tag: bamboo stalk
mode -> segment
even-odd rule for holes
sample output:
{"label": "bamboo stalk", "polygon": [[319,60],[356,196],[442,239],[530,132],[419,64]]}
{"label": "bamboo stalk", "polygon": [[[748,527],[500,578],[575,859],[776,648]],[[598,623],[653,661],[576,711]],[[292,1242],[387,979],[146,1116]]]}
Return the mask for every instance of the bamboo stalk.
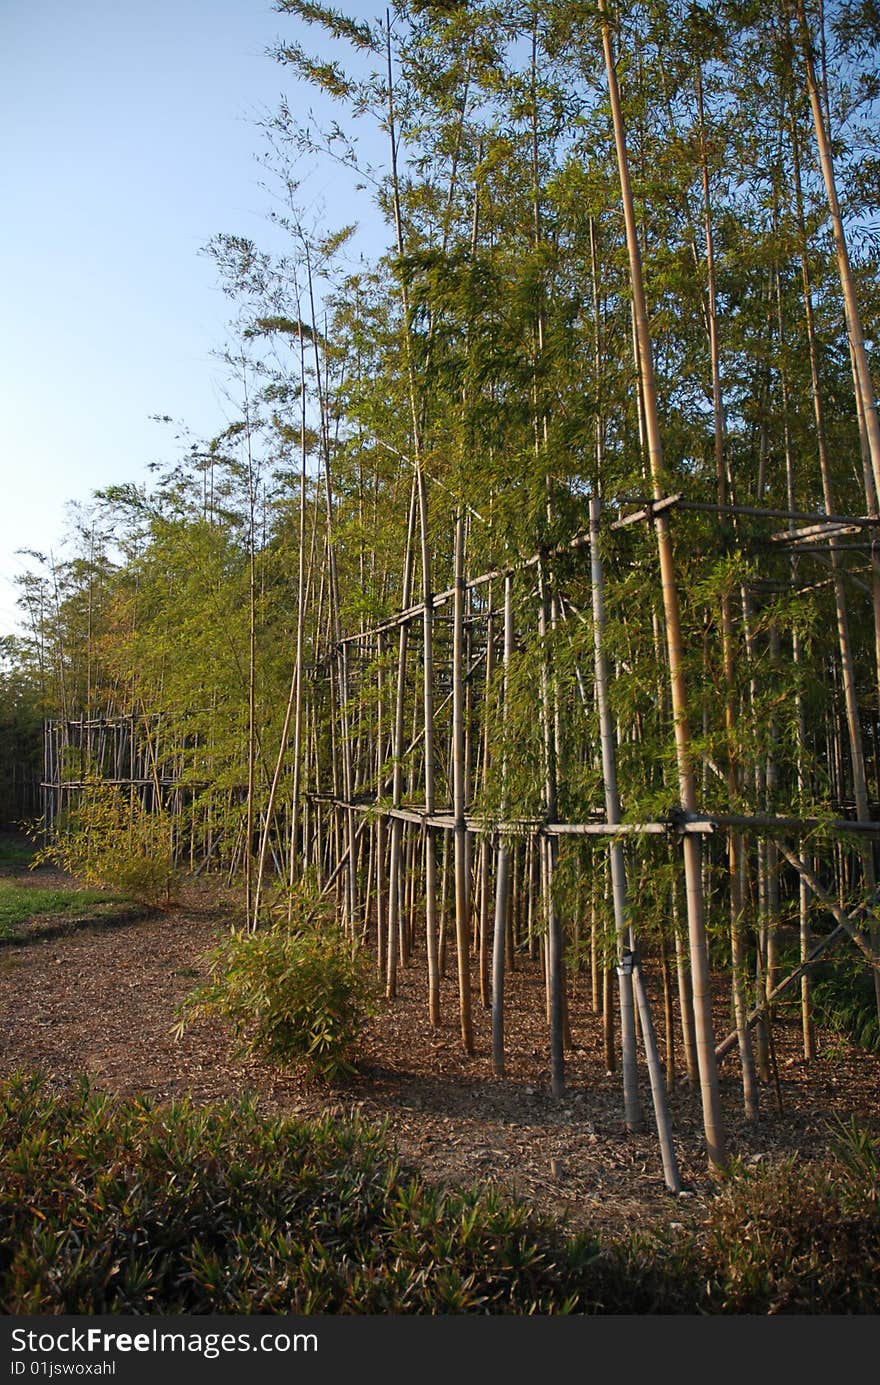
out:
{"label": "bamboo stalk", "polygon": [[[623,849],[620,840],[612,838],[609,845],[609,864],[617,943],[624,1113],[627,1130],[636,1131],[643,1127],[643,1113],[639,1094],[636,1050],[632,969],[623,965],[624,953],[632,952],[633,942],[627,912],[626,876]],[[602,564],[599,549],[599,525],[600,503],[596,496],[590,498],[591,567],[595,669],[595,690],[600,726],[600,741],[606,813],[609,824],[614,825],[620,820],[620,805],[617,786],[613,726],[608,699],[608,676],[604,648],[605,614]]]}
{"label": "bamboo stalk", "polygon": [[455,526],[455,564],[456,592],[454,608],[453,647],[453,790],[455,910],[461,1043],[468,1054],[473,1052],[473,1038],[469,965],[469,877],[467,853],[467,831],[465,819],[465,692],[463,675],[464,561],[464,520],[459,512]]}
{"label": "bamboo stalk", "polygon": [[[561,1096],[565,1088],[564,1063],[564,1033],[561,926],[554,891],[557,850],[556,837],[546,833],[541,836],[541,872],[546,925],[544,934],[548,1015],[550,1035],[550,1061],[551,1091],[554,1096]],[[547,822],[552,824],[557,814],[557,769],[549,656],[547,647],[548,627],[548,601],[543,570],[539,568],[539,636],[542,646],[540,681],[540,697],[544,782],[544,805]]]}
{"label": "bamboo stalk", "polygon": [[[386,997],[390,1000],[396,996],[397,975],[398,937],[400,923],[401,821],[397,816],[392,818],[391,831],[388,902]],[[392,796],[395,808],[400,806],[403,784],[403,754],[408,628],[406,624],[401,624],[399,631],[396,698],[392,738],[393,776]],[[409,603],[413,564],[413,541],[417,498],[414,478],[411,492],[402,591],[403,606]]]}
{"label": "bamboo stalk", "polygon": [[856,365],[856,375],[868,442],[876,492],[880,496],[880,424],[865,344],[854,281],[836,187],[831,141],[822,106],[811,51],[811,38],[804,0],[796,0],[796,12],[801,42],[807,88],[816,138],[819,164],[826,191],[839,274],[844,300],[847,330]]}
{"label": "bamboo stalk", "polygon": [[[494,1073],[500,1077],[504,1074],[504,999],[505,943],[509,902],[510,848],[503,835],[499,835],[497,848],[491,996],[492,1018],[492,1056]],[[507,812],[507,755],[505,738],[508,706],[508,677],[514,646],[512,580],[509,575],[505,580],[504,593],[503,674],[500,696],[501,704],[501,730],[504,749],[501,772],[502,776],[501,812]]]}
{"label": "bamboo stalk", "polygon": [[[599,0],[603,46],[623,205],[644,404],[651,478],[655,500],[661,499],[665,474],[650,336],[623,121],[606,0]],[[685,836],[682,845],[685,869],[695,1026],[705,1134],[709,1164],[716,1169],[727,1163],[715,1059],[708,956],[702,892],[701,852],[698,837]],[[692,763],[679,608],[668,519],[664,513],[654,517],[664,606],[680,795],[685,812],[696,810],[696,787]]]}

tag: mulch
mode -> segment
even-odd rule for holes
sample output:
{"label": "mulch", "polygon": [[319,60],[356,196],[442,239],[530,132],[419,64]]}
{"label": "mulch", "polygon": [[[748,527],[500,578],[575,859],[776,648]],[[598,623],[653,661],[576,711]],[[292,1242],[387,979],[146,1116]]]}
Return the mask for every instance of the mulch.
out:
{"label": "mulch", "polygon": [[[571,1230],[590,1228],[604,1234],[702,1222],[717,1185],[707,1170],[698,1096],[681,1076],[669,1097],[675,1145],[685,1192],[674,1198],[665,1189],[646,1073],[641,1072],[646,1127],[635,1135],[624,1128],[619,1074],[605,1071],[600,1016],[592,1012],[588,979],[577,981],[568,1000],[572,1047],[566,1056],[566,1094],[550,1096],[543,983],[538,965],[522,956],[506,982],[506,1077],[492,1075],[490,1017],[474,993],[475,1054],[466,1056],[460,1043],[454,958],[442,982],[442,1026],[434,1032],[428,1024],[423,960],[418,956],[399,975],[399,995],[370,1021],[358,1054],[358,1074],[345,1087],[329,1091],[268,1062],[235,1057],[229,1033],[220,1022],[198,1020],[175,1038],[179,1006],[207,972],[206,954],[230,926],[227,906],[194,889],[183,907],[162,914],[118,909],[68,924],[43,914],[26,925],[19,940],[0,942],[0,1074],[40,1070],[59,1088],[87,1075],[97,1087],[123,1095],[147,1093],[160,1100],[187,1096],[199,1103],[250,1096],[265,1113],[307,1117],[329,1111],[386,1123],[389,1140],[407,1166],[442,1185],[484,1188],[499,1184]],[[774,1029],[782,1110],[773,1086],[761,1087],[761,1118],[746,1124],[735,1052],[721,1064],[721,1092],[730,1152],[747,1164],[796,1154],[804,1159],[828,1151],[835,1122],[853,1117],[877,1134],[880,1057],[858,1050],[834,1035],[820,1035],[820,1055],[809,1065],[801,1059],[798,1021],[780,1017]],[[718,991],[717,1035],[727,1032],[730,999]],[[57,873],[43,870],[39,883],[63,883]]]}

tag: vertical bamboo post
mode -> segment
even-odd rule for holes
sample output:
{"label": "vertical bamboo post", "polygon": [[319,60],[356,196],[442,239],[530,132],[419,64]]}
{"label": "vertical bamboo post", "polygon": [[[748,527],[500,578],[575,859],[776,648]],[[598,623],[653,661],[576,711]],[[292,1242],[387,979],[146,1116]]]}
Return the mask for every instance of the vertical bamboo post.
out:
{"label": "vertical bamboo post", "polygon": [[459,512],[455,525],[453,649],[453,796],[455,908],[460,1020],[462,1044],[469,1055],[473,1052],[469,958],[469,879],[465,809],[465,744],[464,721],[465,695],[463,664],[464,578],[464,520]]}
{"label": "vertical bamboo post", "polygon": [[[489,926],[490,904],[491,840],[484,836],[480,843],[479,878],[479,977],[481,1006],[488,1009],[491,1004],[490,961],[490,931]],[[490,766],[492,723],[490,699],[494,674],[494,614],[492,598],[492,584],[488,590],[488,604],[486,624],[485,691],[483,702],[484,725],[483,730],[481,780],[484,790],[487,785]]]}
{"label": "vertical bamboo post", "polygon": [[[501,1077],[504,1073],[504,999],[505,943],[508,909],[510,865],[510,846],[504,836],[500,834],[497,846],[491,994],[492,1018],[492,1057],[494,1073]],[[503,817],[507,812],[507,758],[505,734],[507,718],[508,678],[513,651],[514,630],[513,625],[512,579],[509,573],[505,578],[504,597],[503,674],[500,692],[502,739],[503,744],[501,810]]]}
{"label": "vertical bamboo post", "polygon": [[442,862],[440,884],[440,906],[438,940],[438,964],[441,977],[445,975],[447,958],[448,908],[449,861],[450,833],[444,829],[443,835]]}
{"label": "vertical bamboo post", "polygon": [[[565,1089],[564,1064],[564,1031],[561,924],[554,895],[554,882],[557,859],[557,839],[553,836],[544,833],[540,838],[546,929],[544,937],[550,1046],[551,1093],[560,1097]],[[548,602],[543,564],[539,568],[539,635],[542,648],[541,671],[541,723],[543,744],[544,796],[545,817],[548,824],[554,822],[557,816],[556,752],[548,645]]]}
{"label": "vertical bamboo post", "polygon": [[[637,1131],[643,1127],[643,1115],[639,1093],[634,1018],[633,977],[632,968],[623,965],[624,953],[632,948],[627,909],[625,865],[622,841],[612,838],[609,849],[612,896],[617,940],[622,1068],[625,1122],[628,1130]],[[607,821],[612,825],[620,822],[620,807],[616,776],[614,733],[608,698],[608,678],[604,647],[605,616],[603,575],[599,543],[599,524],[600,502],[594,495],[589,502],[590,541],[596,699],[599,717],[602,766]]]}
{"label": "vertical bamboo post", "polygon": [[[685,834],[682,844],[685,873],[696,1040],[705,1136],[710,1167],[721,1168],[727,1159],[721,1114],[711,1003],[709,963],[702,888],[701,844],[697,834]],[[624,215],[643,397],[653,498],[662,498],[665,475],[651,343],[622,112],[606,0],[599,0],[603,45]],[[664,607],[680,796],[684,812],[697,811],[696,784],[692,761],[679,606],[668,518],[664,512],[654,516]]]}
{"label": "vertical bamboo post", "polygon": [[376,886],[376,964],[379,977],[384,977],[386,940],[388,935],[385,913],[385,896],[383,886],[385,874],[385,818],[380,806],[384,790],[383,778],[385,733],[384,724],[384,693],[385,689],[384,644],[384,635],[380,632],[377,638],[377,700],[376,723],[376,787],[377,815],[375,824]]}
{"label": "vertical bamboo post", "polygon": [[[290,856],[288,882],[291,898],[298,858],[304,859],[305,841],[301,852],[299,845],[302,786],[303,738],[303,671],[306,594],[305,556],[306,530],[307,457],[308,453],[306,415],[305,368],[305,333],[299,328],[301,402],[300,425],[299,553],[298,560],[296,645],[295,652],[295,687],[293,769],[291,792]],[[309,569],[310,575],[318,530],[316,523],[313,528]]]}
{"label": "vertical bamboo post", "polygon": [[[423,584],[423,697],[424,737],[424,785],[426,814],[433,814],[436,806],[435,773],[433,671],[433,604],[425,479],[420,467],[417,476],[420,523]],[[431,828],[426,824],[424,830],[425,915],[429,1022],[434,1028],[440,1024],[440,978],[438,952],[436,842]]]}
{"label": "vertical bamboo post", "polygon": [[[613,838],[609,846],[613,903],[618,944],[618,962],[626,1128],[636,1130],[642,1126],[642,1112],[638,1089],[633,1008],[633,988],[637,997],[665,1181],[669,1189],[678,1194],[681,1185],[672,1139],[663,1078],[657,1051],[654,1027],[631,927],[628,922],[627,889],[623,845]],[[603,640],[605,624],[603,575],[599,542],[600,500],[594,496],[590,499],[590,542],[596,685],[607,821],[611,824],[620,823],[620,806],[616,776],[614,729],[608,699],[608,682]]]}
{"label": "vertical bamboo post", "polygon": [[[393,817],[391,826],[386,953],[386,996],[388,1000],[395,998],[397,983],[398,934],[400,923],[401,821],[398,817]],[[400,807],[403,784],[403,756],[408,626],[406,620],[400,622],[395,708],[392,745],[393,767],[392,799],[394,808]],[[408,608],[411,594],[413,562],[413,540],[416,509],[416,486],[414,478],[411,492],[402,591],[402,608]]]}
{"label": "vertical bamboo post", "polygon": [[[713,398],[713,426],[717,500],[720,508],[726,503],[725,418],[720,363],[712,211],[704,112],[702,70],[698,61],[696,72],[696,88],[699,120],[701,177],[702,181],[707,280],[707,319]],[[738,1038],[746,1119],[755,1120],[758,1114],[758,1095],[750,1033],[746,1020],[747,1005],[744,990],[747,969],[744,935],[744,908],[742,859],[743,845],[741,834],[731,831],[727,838],[729,878],[732,994]],[[730,801],[735,802],[738,796],[739,772],[735,755],[736,734],[735,667],[731,593],[726,588],[721,594],[722,655],[725,683],[724,719],[727,736],[727,787]]]}
{"label": "vertical bamboo post", "polygon": [[673,1002],[669,958],[665,928],[662,926],[660,936],[661,965],[662,970],[666,1059],[666,1084],[667,1092],[672,1093],[675,1087],[676,1069],[675,1036],[673,1018]]}

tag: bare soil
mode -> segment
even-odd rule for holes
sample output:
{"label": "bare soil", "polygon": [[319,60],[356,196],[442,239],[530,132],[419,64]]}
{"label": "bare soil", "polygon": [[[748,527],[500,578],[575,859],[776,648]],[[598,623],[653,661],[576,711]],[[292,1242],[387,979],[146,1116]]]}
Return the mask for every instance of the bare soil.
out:
{"label": "bare soil", "polygon": [[[177,1040],[173,1033],[179,1005],[207,972],[206,953],[229,927],[228,907],[193,889],[183,907],[162,914],[120,908],[72,923],[41,914],[24,927],[20,940],[0,942],[0,1074],[40,1070],[58,1087],[87,1074],[95,1085],[118,1094],[150,1093],[159,1100],[188,1096],[200,1103],[249,1095],[268,1115],[358,1114],[387,1125],[389,1140],[405,1163],[433,1182],[469,1187],[501,1184],[542,1214],[575,1229],[590,1227],[604,1235],[702,1222],[716,1185],[707,1170],[698,1096],[681,1076],[669,1097],[676,1149],[685,1190],[677,1199],[665,1190],[646,1074],[642,1073],[646,1120],[642,1133],[628,1133],[623,1125],[620,1074],[605,1071],[600,1016],[592,1011],[588,978],[577,979],[568,1000],[572,1047],[566,1057],[567,1093],[559,1100],[550,1096],[545,1009],[539,967],[520,956],[506,986],[506,1077],[492,1076],[490,1018],[474,991],[476,1053],[468,1058],[460,1045],[454,958],[443,981],[443,1024],[432,1032],[427,1017],[422,956],[400,973],[399,997],[371,1019],[358,1058],[358,1075],[343,1089],[329,1091],[269,1063],[234,1057],[229,1033],[217,1022],[198,1021]],[[818,1059],[803,1063],[797,1019],[778,1017],[774,1032],[782,1110],[772,1085],[762,1088],[762,1114],[754,1126],[744,1122],[736,1053],[720,1065],[722,1098],[731,1152],[747,1163],[790,1155],[817,1156],[829,1149],[834,1120],[855,1118],[879,1134],[880,1058],[821,1033]],[[44,869],[16,879],[43,884],[71,885],[57,872]],[[719,989],[716,1033],[727,1032],[730,1000]]]}

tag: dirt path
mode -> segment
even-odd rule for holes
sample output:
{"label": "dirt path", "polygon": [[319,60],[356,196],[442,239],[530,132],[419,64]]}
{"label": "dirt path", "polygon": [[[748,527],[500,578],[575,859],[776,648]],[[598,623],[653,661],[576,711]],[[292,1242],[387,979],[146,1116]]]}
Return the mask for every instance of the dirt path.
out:
{"label": "dirt path", "polygon": [[[619,1078],[603,1070],[600,1022],[582,991],[571,999],[571,1027],[576,1046],[567,1058],[568,1094],[557,1102],[549,1094],[542,992],[536,967],[522,960],[509,980],[507,1024],[508,1075],[503,1082],[491,1077],[489,1015],[475,1006],[476,1056],[469,1060],[459,1047],[454,976],[443,981],[443,1027],[435,1034],[427,1026],[421,958],[402,972],[400,998],[369,1023],[357,1078],[343,1091],[328,1094],[271,1065],[231,1058],[228,1033],[218,1024],[198,1022],[176,1041],[172,1032],[178,1006],[206,971],[205,954],[229,924],[203,904],[162,915],[126,914],[59,927],[58,921],[44,916],[27,925],[25,941],[0,943],[0,1073],[40,1069],[61,1085],[87,1073],[97,1085],[118,1093],[148,1092],[161,1099],[188,1094],[200,1102],[251,1094],[265,1110],[300,1115],[356,1109],[371,1119],[388,1120],[391,1139],[404,1159],[433,1180],[469,1185],[505,1184],[542,1213],[607,1230],[635,1223],[648,1227],[702,1218],[712,1187],[706,1172],[697,1099],[682,1080],[671,1097],[675,1142],[687,1193],[675,1200],[664,1189],[657,1143],[650,1114],[643,1134],[629,1136],[623,1129]],[[820,1058],[808,1068],[799,1058],[797,1025],[783,1021],[775,1029],[784,1112],[777,1111],[773,1091],[762,1088],[763,1115],[753,1130],[743,1123],[735,1055],[722,1064],[722,1093],[732,1150],[747,1161],[785,1153],[815,1154],[829,1145],[828,1120],[855,1115],[877,1132],[880,1059],[828,1038]],[[718,1033],[723,1032],[726,1004],[719,996]]]}

